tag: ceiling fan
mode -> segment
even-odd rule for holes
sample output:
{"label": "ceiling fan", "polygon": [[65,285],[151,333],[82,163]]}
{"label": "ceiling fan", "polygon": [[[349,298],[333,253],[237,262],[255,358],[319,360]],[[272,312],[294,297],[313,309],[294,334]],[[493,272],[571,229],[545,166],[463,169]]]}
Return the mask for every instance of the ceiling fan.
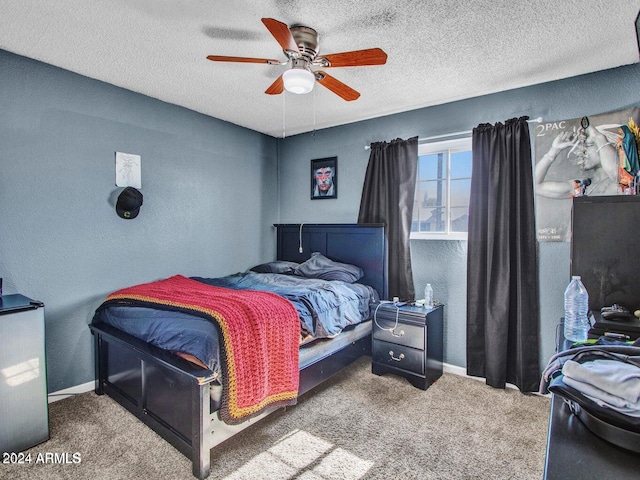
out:
{"label": "ceiling fan", "polygon": [[286,65],[291,63],[291,68],[285,71],[264,93],[271,95],[280,94],[285,90],[298,94],[310,93],[316,81],[348,102],[359,98],[360,93],[325,72],[321,70],[312,70],[312,67],[328,68],[341,67],[382,65],[386,63],[387,56],[385,52],[379,48],[375,48],[318,56],[319,48],[318,35],[316,31],[310,27],[299,25],[288,26],[280,21],[270,18],[262,18],[263,23],[282,48],[288,60],[284,61],[273,59],[211,55],[206,58],[212,61],[251,63],[262,63],[272,65]]}

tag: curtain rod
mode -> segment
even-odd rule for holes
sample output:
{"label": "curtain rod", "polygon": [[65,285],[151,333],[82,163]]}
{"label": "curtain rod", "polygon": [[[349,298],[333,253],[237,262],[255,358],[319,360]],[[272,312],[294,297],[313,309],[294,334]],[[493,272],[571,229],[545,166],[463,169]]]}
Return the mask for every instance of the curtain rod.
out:
{"label": "curtain rod", "polygon": [[[451,133],[431,136],[429,137],[423,137],[418,139],[418,144],[424,143],[436,139],[454,137],[464,135],[468,135],[472,133],[472,130],[465,130],[467,131],[462,131]],[[540,123],[544,120],[542,117],[538,117],[534,119],[527,120],[528,123]],[[366,145],[364,150],[369,150],[371,145]]]}

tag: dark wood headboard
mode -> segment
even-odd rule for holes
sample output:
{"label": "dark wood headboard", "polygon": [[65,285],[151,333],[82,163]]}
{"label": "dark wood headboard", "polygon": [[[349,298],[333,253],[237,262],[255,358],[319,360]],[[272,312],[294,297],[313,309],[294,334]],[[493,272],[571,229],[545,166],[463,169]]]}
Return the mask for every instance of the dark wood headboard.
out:
{"label": "dark wood headboard", "polygon": [[[382,299],[387,299],[388,295],[387,274],[387,245],[383,224],[301,224],[279,224],[275,224],[277,231],[277,259],[301,263],[310,258],[312,252],[318,252],[335,261],[356,265],[363,269],[365,276],[357,282],[374,287]],[[302,254],[299,250],[302,245]]]}

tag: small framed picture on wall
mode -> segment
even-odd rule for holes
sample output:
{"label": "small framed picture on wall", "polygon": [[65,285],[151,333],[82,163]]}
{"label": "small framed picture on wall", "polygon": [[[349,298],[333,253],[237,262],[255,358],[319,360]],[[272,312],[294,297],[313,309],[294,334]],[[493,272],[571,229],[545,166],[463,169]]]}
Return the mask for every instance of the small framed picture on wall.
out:
{"label": "small framed picture on wall", "polygon": [[324,199],[337,198],[338,184],[337,157],[327,157],[329,158],[315,159],[311,160],[311,199]]}

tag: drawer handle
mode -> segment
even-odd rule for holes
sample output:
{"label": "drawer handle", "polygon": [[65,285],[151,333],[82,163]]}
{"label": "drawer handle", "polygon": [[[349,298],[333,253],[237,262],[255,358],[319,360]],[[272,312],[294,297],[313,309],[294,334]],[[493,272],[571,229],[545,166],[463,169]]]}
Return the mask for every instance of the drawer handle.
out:
{"label": "drawer handle", "polygon": [[395,330],[391,330],[391,332],[392,336],[396,337],[400,337],[404,336],[405,333],[404,330],[400,330],[398,334],[395,333]]}
{"label": "drawer handle", "polygon": [[393,351],[389,351],[389,354],[392,360],[398,361],[398,362],[405,358],[405,355],[402,353],[397,357],[394,356],[394,352]]}

